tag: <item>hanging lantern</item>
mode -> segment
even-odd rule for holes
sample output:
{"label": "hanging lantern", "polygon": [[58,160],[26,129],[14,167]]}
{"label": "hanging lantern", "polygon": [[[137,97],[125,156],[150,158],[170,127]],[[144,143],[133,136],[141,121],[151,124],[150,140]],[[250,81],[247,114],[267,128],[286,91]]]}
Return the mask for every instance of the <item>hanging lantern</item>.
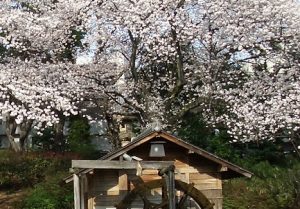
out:
{"label": "hanging lantern", "polygon": [[148,155],[151,157],[165,157],[165,153],[164,144],[167,142],[161,141],[154,141],[156,142],[151,142],[150,154]]}

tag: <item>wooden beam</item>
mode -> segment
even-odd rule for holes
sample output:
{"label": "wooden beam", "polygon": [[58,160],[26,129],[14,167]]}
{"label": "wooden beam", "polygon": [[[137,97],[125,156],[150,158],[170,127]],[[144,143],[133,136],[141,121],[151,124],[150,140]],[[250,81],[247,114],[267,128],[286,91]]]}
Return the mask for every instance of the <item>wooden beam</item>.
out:
{"label": "wooden beam", "polygon": [[[136,169],[137,167],[137,162],[135,161],[126,161],[120,162],[120,161],[100,160],[72,160],[72,168],[80,168],[89,169],[87,168],[94,169]],[[174,162],[172,161],[139,161],[143,169],[161,169],[169,166],[174,164]]]}

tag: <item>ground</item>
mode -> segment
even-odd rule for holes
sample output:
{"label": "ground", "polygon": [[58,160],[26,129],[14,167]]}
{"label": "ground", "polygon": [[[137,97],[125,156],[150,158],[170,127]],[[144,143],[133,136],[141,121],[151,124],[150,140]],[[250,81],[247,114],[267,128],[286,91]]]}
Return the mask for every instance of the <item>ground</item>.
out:
{"label": "ground", "polygon": [[26,192],[23,190],[19,190],[10,193],[6,191],[0,191],[0,208],[3,209],[14,209],[14,206],[19,203],[22,198],[25,194]]}

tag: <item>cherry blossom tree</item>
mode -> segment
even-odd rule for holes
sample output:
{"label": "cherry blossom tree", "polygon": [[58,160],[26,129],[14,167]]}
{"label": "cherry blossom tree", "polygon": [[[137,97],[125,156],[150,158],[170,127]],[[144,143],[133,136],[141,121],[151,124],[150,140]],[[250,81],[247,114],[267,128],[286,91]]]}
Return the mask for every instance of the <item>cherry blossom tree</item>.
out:
{"label": "cherry blossom tree", "polygon": [[[230,129],[229,133],[242,141],[266,139],[271,140],[283,131],[289,136],[291,128],[296,131],[299,124],[299,114],[297,110],[299,106],[297,77],[299,69],[299,3],[294,1],[237,1],[226,1],[103,1],[100,7],[94,10],[97,17],[98,38],[100,45],[97,55],[107,54],[107,50],[117,52],[125,57],[123,61],[128,72],[124,72],[124,83],[112,91],[106,91],[107,95],[125,108],[125,113],[131,112],[139,117],[141,123],[149,123],[152,119],[167,120],[164,124],[173,123],[177,120],[187,111],[197,108],[211,124],[223,123]],[[280,106],[280,117],[274,110]],[[290,90],[285,90],[287,85],[292,86]],[[257,98],[255,102],[251,103],[253,96]],[[273,108],[266,111],[268,104]],[[265,108],[257,108],[257,103]],[[218,112],[218,106],[222,106],[222,110]],[[293,107],[290,107],[290,101],[293,101]],[[263,97],[269,95],[267,100]]]}
{"label": "cherry blossom tree", "polygon": [[[7,49],[12,49],[19,59],[7,58],[1,68],[5,77],[0,79],[2,99],[0,111],[12,117],[17,122],[22,123],[31,118],[37,124],[56,124],[60,120],[57,111],[66,115],[82,111],[80,101],[88,101],[96,106],[101,117],[109,122],[111,135],[115,137],[114,143],[117,147],[117,123],[112,122],[119,116],[134,116],[143,127],[157,119],[167,126],[176,124],[187,111],[196,110],[212,125],[223,123],[232,135],[241,141],[254,140],[272,140],[282,134],[289,137],[298,132],[299,122],[299,31],[300,21],[299,2],[291,0],[263,0],[259,1],[233,0],[110,0],[82,1],[84,0],[54,1],[26,0],[2,3],[0,10],[0,42]],[[90,53],[91,62],[79,65],[75,61],[78,54]],[[78,39],[78,31],[86,36]],[[12,95],[19,103],[11,100]],[[13,8],[21,5],[19,9]]]}
{"label": "cherry blossom tree", "polygon": [[12,149],[16,151],[20,151],[24,150],[25,141],[32,127],[39,129],[45,126],[59,125],[59,122],[64,115],[74,114],[78,111],[75,106],[72,92],[77,91],[72,86],[72,80],[67,78],[69,74],[68,66],[72,64],[72,59],[65,57],[70,49],[70,45],[75,44],[73,34],[76,19],[75,10],[66,10],[66,5],[60,4],[50,5],[51,1],[38,1],[16,2],[8,1],[2,3],[0,8],[1,12],[0,22],[1,36],[1,43],[5,50],[5,56],[1,64],[1,72],[0,83],[1,89],[0,112],[6,123],[6,132],[11,144]]}

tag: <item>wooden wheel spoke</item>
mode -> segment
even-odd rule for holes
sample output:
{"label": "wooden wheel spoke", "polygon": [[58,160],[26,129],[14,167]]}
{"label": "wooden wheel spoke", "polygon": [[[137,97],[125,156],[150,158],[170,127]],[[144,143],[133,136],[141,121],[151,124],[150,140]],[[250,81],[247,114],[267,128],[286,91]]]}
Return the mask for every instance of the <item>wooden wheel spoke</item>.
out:
{"label": "wooden wheel spoke", "polygon": [[142,200],[144,204],[144,205],[143,209],[151,209],[152,208],[152,204],[145,196],[141,196]]}
{"label": "wooden wheel spoke", "polygon": [[164,201],[160,203],[154,203],[150,202],[148,203],[149,207],[149,208],[154,209],[159,209],[164,207],[168,205],[167,201]]}
{"label": "wooden wheel spoke", "polygon": [[158,204],[154,203],[152,209],[157,209],[162,208],[168,205],[168,202],[166,201],[164,201]]}
{"label": "wooden wheel spoke", "polygon": [[151,209],[151,207],[152,203],[147,199],[145,187],[141,185],[139,185],[137,194],[139,195],[142,200],[144,204],[144,207],[142,208],[147,209]]}
{"label": "wooden wheel spoke", "polygon": [[178,203],[176,208],[179,209],[183,209],[184,204],[186,201],[188,197],[188,196],[185,192],[182,197],[180,199],[179,203]]}

